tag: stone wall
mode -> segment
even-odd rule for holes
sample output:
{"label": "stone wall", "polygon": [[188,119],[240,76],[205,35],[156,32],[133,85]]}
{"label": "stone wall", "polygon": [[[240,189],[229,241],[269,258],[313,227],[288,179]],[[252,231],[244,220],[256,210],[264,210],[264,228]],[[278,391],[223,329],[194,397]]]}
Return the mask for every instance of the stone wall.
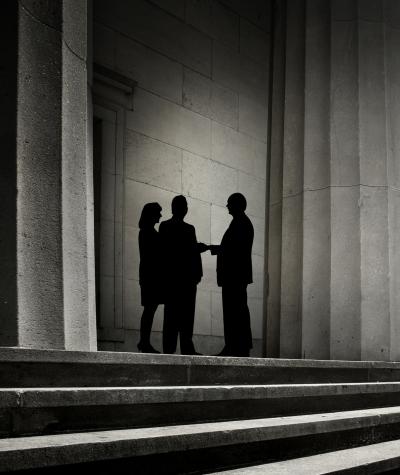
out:
{"label": "stone wall", "polygon": [[[241,191],[248,199],[248,213],[256,230],[253,251],[254,284],[249,287],[249,303],[255,347],[252,354],[261,356],[263,328],[264,260],[269,58],[270,39],[269,35],[270,19],[269,3],[264,1],[240,2],[210,0],[130,1],[95,0],[94,5],[94,61],[137,82],[133,99],[133,108],[107,115],[106,109],[114,108],[98,99],[96,107],[103,121],[103,149],[106,143],[116,143],[118,134],[122,134],[121,157],[115,160],[115,149],[109,153],[116,164],[103,173],[102,181],[109,195],[102,195],[103,202],[114,203],[114,211],[107,215],[105,208],[102,219],[102,256],[117,256],[108,266],[103,257],[101,275],[103,299],[101,303],[101,348],[136,351],[141,312],[138,278],[138,220],[143,204],[157,200],[163,207],[163,219],[169,219],[171,198],[182,193],[188,198],[189,211],[186,220],[195,226],[198,240],[207,243],[218,243],[231,219],[225,207],[227,198],[232,192]],[[199,352],[216,353],[223,345],[221,291],[216,285],[215,258],[206,252],[203,257],[204,278],[198,288],[195,324],[195,342]],[[161,307],[157,313],[154,325],[154,345],[161,348],[162,311]]]}

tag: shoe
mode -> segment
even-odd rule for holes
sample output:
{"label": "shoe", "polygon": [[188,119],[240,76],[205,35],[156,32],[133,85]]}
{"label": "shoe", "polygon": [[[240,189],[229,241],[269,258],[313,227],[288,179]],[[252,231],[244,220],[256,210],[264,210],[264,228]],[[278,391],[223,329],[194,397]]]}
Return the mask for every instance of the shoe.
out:
{"label": "shoe", "polygon": [[222,351],[218,354],[214,356],[229,357],[249,357],[249,350],[235,350],[233,349],[231,350],[226,347],[224,347]]}
{"label": "shoe", "polygon": [[237,351],[235,356],[240,357],[249,357],[250,355],[250,354],[249,350],[240,350],[242,351]]}
{"label": "shoe", "polygon": [[231,352],[227,347],[224,347],[221,352],[215,355],[215,356],[219,357],[223,357],[225,356],[229,357],[230,356],[234,356]]}
{"label": "shoe", "polygon": [[155,349],[150,343],[146,344],[143,344],[139,342],[137,346],[138,350],[143,353],[147,353],[160,354],[160,352]]}

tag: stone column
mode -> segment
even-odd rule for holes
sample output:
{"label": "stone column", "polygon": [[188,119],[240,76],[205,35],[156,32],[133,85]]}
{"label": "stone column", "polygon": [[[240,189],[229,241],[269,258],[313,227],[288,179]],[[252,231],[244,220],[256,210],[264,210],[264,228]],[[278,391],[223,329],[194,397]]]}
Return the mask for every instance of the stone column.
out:
{"label": "stone column", "polygon": [[92,159],[88,133],[91,129],[91,116],[90,112],[91,97],[87,72],[87,0],[63,0],[63,31],[62,54],[63,70],[62,113],[62,219],[64,305],[65,343],[66,349],[96,349],[94,275],[93,179]]}
{"label": "stone column", "polygon": [[6,215],[8,228],[1,231],[1,250],[8,248],[4,278],[2,304],[5,308],[6,322],[0,332],[0,345],[37,348],[80,349],[95,349],[94,339],[89,330],[94,315],[89,302],[88,255],[88,191],[91,178],[87,176],[87,132],[86,31],[86,2],[81,0],[45,1],[22,0],[18,2],[5,0],[12,16],[4,15],[9,21],[13,18],[15,28],[9,35],[14,38],[14,52],[6,56],[8,76],[6,109],[1,110],[1,121],[6,121],[13,108],[16,115],[14,139],[15,147],[11,147],[12,133],[8,135],[6,187],[1,190],[7,195],[2,202],[2,214]]}
{"label": "stone column", "polygon": [[286,10],[285,2],[275,2],[272,45],[275,45],[271,59],[270,102],[270,108],[269,127],[270,131],[269,144],[269,162],[267,179],[270,183],[269,192],[269,205],[266,211],[266,243],[267,247],[266,258],[266,269],[268,269],[267,290],[266,294],[268,295],[266,310],[267,317],[265,324],[266,336],[265,340],[267,357],[276,357],[280,355],[280,327],[281,277],[282,229],[282,184],[283,162],[282,164],[284,113],[282,105],[284,100],[285,88],[285,44],[286,30],[285,26]]}
{"label": "stone column", "polygon": [[[266,352],[271,356],[310,358],[394,360],[400,357],[400,319],[399,276],[400,270],[399,231],[399,168],[400,154],[398,133],[399,119],[400,62],[396,53],[399,49],[400,5],[394,0],[332,0],[324,2],[317,0],[277,2],[277,6],[287,5],[285,46],[275,44],[275,55],[284,50],[286,73],[281,109],[284,113],[283,150],[271,150],[271,181],[275,170],[283,169],[280,197],[270,197],[271,202],[282,201],[282,225],[274,212],[274,221],[270,223],[270,238],[280,236],[282,247],[281,267],[269,265],[269,281],[279,280],[281,289],[280,302],[274,301],[274,313],[268,312],[267,321],[279,321],[280,347]],[[281,124],[272,124],[272,138],[283,129]],[[278,188],[271,182],[271,190]]]}
{"label": "stone column", "polygon": [[388,200],[389,276],[389,312],[391,317],[390,322],[390,359],[400,361],[400,231],[400,136],[399,132],[400,128],[400,57],[398,53],[400,46],[400,7],[396,1],[386,2],[384,13],[385,24],[384,35],[385,55],[384,59],[385,75],[386,104],[387,152]]}
{"label": "stone column", "polygon": [[330,303],[331,313],[331,357],[337,359],[361,359],[360,339],[361,335],[361,324],[360,245],[360,216],[358,208],[360,176],[359,162],[358,97],[358,46],[357,23],[357,3],[353,1],[347,3],[334,1],[331,5],[331,65],[330,82],[331,96],[330,127],[331,141],[330,145],[331,179],[331,299]]}
{"label": "stone column", "polygon": [[304,161],[299,159],[299,153],[303,155],[304,145],[304,49],[304,23],[305,19],[304,0],[294,0],[287,3],[287,13],[286,54],[283,143],[282,222],[281,317],[280,349],[282,357],[298,357],[301,353],[302,323],[302,264],[303,232],[302,219],[303,213]]}
{"label": "stone column", "polygon": [[2,14],[0,18],[0,47],[1,59],[0,90],[0,141],[2,149],[2,156],[0,160],[0,266],[2,276],[0,283],[0,344],[13,347],[17,342],[18,329],[17,324],[17,265],[16,256],[17,252],[16,229],[16,198],[17,194],[16,181],[17,168],[16,159],[16,137],[17,123],[16,102],[17,86],[18,10],[18,4],[13,0],[5,0],[2,5]]}

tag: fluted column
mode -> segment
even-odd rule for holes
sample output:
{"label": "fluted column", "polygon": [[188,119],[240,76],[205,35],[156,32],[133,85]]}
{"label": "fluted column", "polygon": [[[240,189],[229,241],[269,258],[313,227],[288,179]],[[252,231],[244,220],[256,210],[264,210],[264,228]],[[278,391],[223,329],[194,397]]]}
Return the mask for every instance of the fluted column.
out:
{"label": "fluted column", "polygon": [[266,319],[266,357],[277,357],[280,353],[281,277],[282,231],[282,200],[283,152],[284,110],[283,105],[285,93],[285,83],[286,7],[285,2],[276,2],[275,7],[273,41],[275,46],[272,58],[270,89],[271,93],[270,102],[271,112],[269,122],[270,131],[269,144],[269,152],[270,158],[268,172],[270,185],[269,190],[269,205],[267,209],[266,218],[268,234],[267,238],[266,267],[271,278],[267,279],[268,293]]}
{"label": "fluted column", "polygon": [[1,295],[2,322],[0,326],[0,345],[37,348],[80,349],[96,349],[95,332],[92,322],[95,317],[90,295],[90,239],[88,232],[90,220],[90,171],[87,160],[87,122],[86,35],[86,1],[79,0],[57,1],[5,0],[3,20],[15,28],[9,30],[2,47],[11,51],[1,59],[6,65],[6,83],[2,85],[5,106],[0,113],[2,125],[9,121],[6,152],[2,167],[6,186],[2,188],[1,216],[6,218],[6,229],[2,229],[0,237],[3,267]]}
{"label": "fluted column", "polygon": [[400,57],[399,53],[400,47],[400,6],[395,0],[385,1],[383,14],[384,20],[384,58],[386,102],[386,127],[387,147],[388,205],[389,265],[389,298],[390,326],[390,359],[400,361],[400,234],[400,123]]}
{"label": "fluted column", "polygon": [[329,358],[330,320],[330,218],[330,168],[329,164],[330,134],[329,122],[330,104],[329,78],[330,74],[330,11],[326,8],[325,3],[318,0],[308,0],[305,10],[305,85],[304,98],[305,102],[304,117],[304,178],[303,223],[302,314],[302,356],[306,358]]}
{"label": "fluted column", "polygon": [[302,328],[302,284],[303,212],[303,173],[304,161],[297,158],[303,155],[304,145],[304,10],[305,0],[294,0],[287,3],[287,14],[286,55],[283,148],[282,223],[281,294],[280,354],[284,357],[297,357],[301,352]]}
{"label": "fluted column", "polygon": [[16,318],[17,310],[17,265],[16,256],[17,252],[16,225],[17,220],[16,209],[17,188],[16,184],[17,166],[15,158],[16,154],[16,125],[17,119],[16,102],[18,69],[17,71],[18,47],[18,4],[13,0],[5,0],[2,5],[2,14],[0,18],[0,44],[2,72],[0,76],[0,101],[1,105],[0,120],[0,138],[2,150],[2,155],[0,162],[0,264],[2,275],[0,282],[0,345],[12,346],[16,344],[18,331],[18,323]]}
{"label": "fluted column", "polygon": [[395,0],[333,0],[327,1],[307,0],[283,2],[287,7],[285,57],[286,71],[284,88],[285,93],[280,105],[284,114],[282,151],[271,149],[271,163],[281,163],[283,172],[281,229],[278,220],[270,223],[270,236],[281,236],[282,254],[280,273],[269,265],[269,280],[279,279],[282,290],[280,304],[274,303],[275,318],[280,324],[280,357],[392,360],[400,358],[400,299],[399,176],[400,150],[398,134],[400,122],[400,62],[397,54],[400,44],[400,5]]}
{"label": "fluted column", "polygon": [[331,359],[353,359],[357,360],[361,358],[361,322],[360,318],[361,306],[360,265],[360,224],[359,205],[360,189],[358,106],[358,37],[357,0],[346,2],[334,0],[331,2],[331,59],[330,89],[331,99],[330,126],[330,155],[326,158],[330,160],[331,174],[331,263],[330,267],[331,281],[331,296],[330,300],[331,312]]}

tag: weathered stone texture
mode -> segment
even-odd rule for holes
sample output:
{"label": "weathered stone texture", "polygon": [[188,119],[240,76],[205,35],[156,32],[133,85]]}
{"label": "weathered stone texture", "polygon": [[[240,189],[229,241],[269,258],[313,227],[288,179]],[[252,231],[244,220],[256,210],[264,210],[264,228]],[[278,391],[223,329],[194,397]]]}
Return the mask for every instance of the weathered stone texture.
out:
{"label": "weathered stone texture", "polygon": [[185,8],[185,0],[154,0],[153,4],[154,3],[156,3],[159,7],[172,14],[178,17],[183,19],[184,18]]}
{"label": "weathered stone texture", "polygon": [[136,94],[135,103],[135,110],[127,114],[127,127],[131,129],[169,144],[198,154],[206,157],[210,157],[210,140],[211,126],[210,121],[202,116],[149,93],[143,90],[138,90]]}
{"label": "weathered stone texture", "polygon": [[[266,329],[281,333],[280,348],[274,347],[275,354],[317,358],[388,360],[398,356],[398,324],[397,299],[394,295],[399,271],[396,247],[398,167],[398,149],[394,129],[398,114],[398,59],[393,55],[399,39],[392,25],[399,16],[393,2],[369,1],[364,2],[332,0],[328,9],[323,2],[298,0],[287,4],[287,15],[279,17],[286,28],[286,43],[276,43],[276,54],[285,61],[286,76],[283,90],[277,90],[275,97],[280,97],[280,112],[273,106],[270,191],[269,256],[270,295],[268,304],[269,316]],[[285,113],[284,122],[273,119]],[[280,295],[276,280],[280,279]]]}
{"label": "weathered stone texture", "polygon": [[20,0],[19,3],[21,8],[32,17],[43,24],[61,32],[62,26],[63,16],[63,12],[61,7],[60,9],[60,5],[48,0]]}
{"label": "weathered stone texture", "polygon": [[269,37],[268,33],[257,27],[252,23],[241,17],[240,28],[240,51],[250,57],[254,60],[264,64],[268,63],[269,59]]}
{"label": "weathered stone texture", "polygon": [[2,225],[0,229],[0,266],[4,277],[0,280],[0,311],[2,322],[0,333],[0,345],[9,346],[14,346],[18,344],[18,328],[16,316],[17,310],[17,244],[16,240],[17,220],[16,200],[17,196],[17,164],[15,159],[16,154],[17,112],[16,108],[18,71],[17,67],[18,53],[18,38],[17,34],[18,16],[18,6],[16,2],[8,1],[3,4],[3,14],[0,19],[0,46],[3,68],[0,84],[0,101],[2,105],[0,115],[0,138],[2,145],[2,159],[0,163],[0,218]]}
{"label": "weathered stone texture", "polygon": [[129,2],[118,1],[111,3],[106,0],[100,0],[95,2],[95,19],[117,31],[150,47],[169,57],[206,75],[210,76],[211,70],[211,39],[197,30],[167,13],[156,6],[144,0]]}
{"label": "weathered stone texture", "polygon": [[327,359],[330,353],[330,269],[331,262],[330,249],[330,192],[329,188],[330,178],[330,164],[327,158],[330,154],[330,126],[329,122],[330,106],[330,92],[329,83],[330,63],[329,59],[330,45],[330,23],[329,10],[317,0],[307,3],[305,27],[305,42],[307,53],[305,59],[304,128],[304,170],[303,231],[303,281],[302,285],[303,327],[302,335],[303,357]]}
{"label": "weathered stone texture", "polygon": [[27,347],[43,347],[64,348],[62,257],[61,227],[62,223],[61,196],[61,59],[61,33],[35,20],[21,6],[19,14],[19,52],[18,109],[22,112],[18,114],[17,131],[17,178],[18,198],[17,202],[18,288],[19,300],[18,304],[19,336],[18,344]]}
{"label": "weathered stone texture", "polygon": [[238,95],[232,91],[221,86],[214,82],[212,83],[211,98],[211,118],[216,121],[233,128],[238,129]]}
{"label": "weathered stone texture", "polygon": [[178,148],[170,146],[161,141],[155,140],[141,134],[128,130],[126,131],[125,166],[126,176],[137,181],[138,181],[163,188],[180,193],[182,185],[182,150]]}
{"label": "weathered stone texture", "polygon": [[66,70],[64,76],[67,86],[64,90],[63,99],[63,160],[62,177],[64,185],[63,190],[63,261],[64,283],[64,314],[66,329],[66,346],[70,349],[85,349],[88,336],[88,279],[86,258],[87,254],[86,227],[86,209],[81,205],[86,202],[86,117],[87,113],[86,102],[86,71],[77,57],[71,53],[69,49],[64,48],[63,55],[63,63]]}
{"label": "weathered stone texture", "polygon": [[239,101],[239,131],[243,132],[255,138],[261,142],[267,142],[268,111],[267,106],[255,100],[249,99],[245,96],[240,96]]}
{"label": "weathered stone texture", "polygon": [[[37,348],[95,349],[93,322],[95,317],[93,304],[94,282],[89,252],[93,229],[90,225],[91,217],[90,196],[87,191],[91,189],[91,168],[88,161],[88,103],[86,63],[87,55],[87,13],[86,2],[55,2],[27,0],[16,2],[17,24],[14,33],[18,35],[18,51],[14,51],[17,62],[14,71],[16,75],[14,103],[17,119],[14,124],[16,149],[7,157],[15,166],[16,177],[9,182],[18,190],[11,208],[17,210],[14,225],[16,249],[14,253],[18,301],[13,313],[14,327],[14,345]],[[13,89],[9,88],[10,100]],[[2,344],[11,344],[3,339]]]}
{"label": "weathered stone texture", "polygon": [[338,359],[360,359],[360,321],[361,303],[360,280],[360,222],[358,206],[359,194],[359,187],[351,187],[346,189],[336,188],[331,189],[331,227],[332,231],[331,242],[331,320],[331,358]]}
{"label": "weathered stone texture", "polygon": [[64,41],[72,52],[81,59],[85,61],[87,58],[87,24],[88,20],[87,11],[87,2],[79,0],[63,0],[63,39]]}
{"label": "weathered stone texture", "polygon": [[[131,39],[124,36],[116,34],[116,43],[114,47],[115,62],[115,66],[117,70],[136,81],[146,89],[179,104],[182,102],[182,65],[155,51]],[[102,48],[100,44],[96,50]],[[104,35],[100,34],[100,40]]]}
{"label": "weathered stone texture", "polygon": [[302,306],[301,304],[302,282],[302,220],[303,196],[296,196],[284,198],[282,208],[282,251],[281,274],[281,295],[280,348],[281,356],[287,358],[299,357],[301,353]]}
{"label": "weathered stone texture", "polygon": [[186,2],[186,18],[187,22],[202,31],[209,36],[226,44],[237,50],[239,46],[239,16],[218,2],[211,0],[205,0],[201,2],[194,0],[190,0]]}
{"label": "weathered stone texture", "polygon": [[[126,112],[125,146],[125,163],[123,175],[124,241],[123,251],[124,269],[124,326],[133,330],[139,330],[141,310],[137,283],[138,273],[137,224],[142,207],[148,201],[158,201],[162,207],[163,220],[170,218],[170,200],[177,194],[183,193],[188,199],[189,211],[185,221],[195,225],[198,241],[218,244],[231,219],[226,208],[227,197],[240,190],[248,198],[248,212],[255,226],[254,258],[256,262],[255,285],[248,293],[257,299],[256,311],[257,338],[262,338],[262,307],[264,274],[263,269],[266,185],[268,64],[269,34],[258,21],[258,12],[263,10],[262,5],[246,10],[245,16],[219,1],[187,1],[183,12],[181,0],[166,2],[149,2],[142,0],[134,5],[119,0],[113,7],[101,0],[94,5],[95,29],[95,58],[102,64],[138,82],[134,95],[134,109]],[[195,324],[195,335],[213,336],[217,318],[222,318],[222,304],[215,274],[216,257],[207,253],[202,255],[204,276],[199,286]],[[104,218],[109,219],[118,205],[112,194],[116,192],[112,168],[106,167],[103,173],[103,183],[108,190],[104,200],[110,204],[103,208]],[[103,154],[114,155],[106,140]],[[114,133],[110,123],[104,131],[111,138]],[[111,268],[111,260],[105,260],[104,269]],[[239,32],[242,23],[243,39]]]}

